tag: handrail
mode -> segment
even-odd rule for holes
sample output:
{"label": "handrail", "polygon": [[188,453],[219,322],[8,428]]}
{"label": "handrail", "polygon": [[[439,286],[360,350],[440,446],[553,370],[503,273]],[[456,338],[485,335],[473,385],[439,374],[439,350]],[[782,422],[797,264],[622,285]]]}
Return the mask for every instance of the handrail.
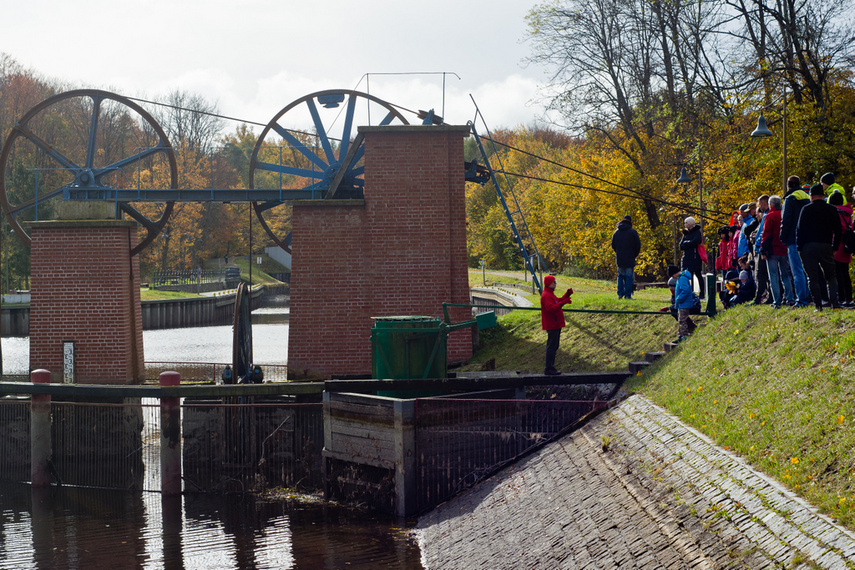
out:
{"label": "handrail", "polygon": [[324,382],[271,382],[259,384],[201,385],[160,386],[152,385],[133,385],[69,384],[59,383],[39,384],[28,382],[0,382],[0,394],[49,394],[53,396],[66,396],[100,398],[156,398],[179,397],[224,397],[321,394],[324,389]]}

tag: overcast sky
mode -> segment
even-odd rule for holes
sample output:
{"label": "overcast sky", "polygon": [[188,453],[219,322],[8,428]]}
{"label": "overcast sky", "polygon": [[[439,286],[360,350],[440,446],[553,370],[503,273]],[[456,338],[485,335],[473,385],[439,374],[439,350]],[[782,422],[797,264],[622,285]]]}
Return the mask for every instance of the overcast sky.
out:
{"label": "overcast sky", "polygon": [[[321,89],[357,89],[410,109],[434,109],[441,115],[443,103],[443,76],[417,72],[445,72],[445,115],[447,123],[464,124],[474,116],[473,95],[491,129],[532,124],[539,114],[538,85],[546,79],[545,70],[523,65],[530,48],[523,40],[526,32],[525,16],[536,3],[532,0],[435,0],[428,2],[377,0],[151,0],[0,0],[0,49],[30,70],[67,84],[69,88],[102,88],[128,96],[151,98],[176,90],[200,94],[216,105],[221,114],[264,124],[291,101]],[[226,124],[227,132],[237,125]]]}

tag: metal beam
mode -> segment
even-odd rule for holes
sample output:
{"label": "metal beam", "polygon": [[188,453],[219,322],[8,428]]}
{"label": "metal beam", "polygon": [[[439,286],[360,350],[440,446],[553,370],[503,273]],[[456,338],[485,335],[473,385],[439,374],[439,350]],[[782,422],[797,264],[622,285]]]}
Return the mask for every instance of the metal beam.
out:
{"label": "metal beam", "polygon": [[115,189],[106,187],[90,188],[81,188],[65,187],[63,196],[66,200],[136,202],[264,202],[273,201],[278,202],[324,198],[327,193],[327,185],[319,184],[310,188],[304,189],[152,189]]}

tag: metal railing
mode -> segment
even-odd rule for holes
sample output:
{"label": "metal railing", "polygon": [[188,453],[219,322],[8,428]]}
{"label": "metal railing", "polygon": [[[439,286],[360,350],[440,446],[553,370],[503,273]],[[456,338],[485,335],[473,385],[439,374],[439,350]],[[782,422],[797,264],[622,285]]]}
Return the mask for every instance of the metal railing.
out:
{"label": "metal railing", "polygon": [[[206,382],[221,383],[223,371],[231,363],[185,362],[149,361],[145,363],[145,372],[146,384],[157,384],[160,373],[167,371],[174,371],[180,374],[183,383],[202,383]],[[265,364],[260,364],[266,382],[287,382],[287,365]]]}
{"label": "metal railing", "polygon": [[156,271],[152,273],[151,278],[150,285],[154,287],[166,285],[192,284],[203,283],[216,283],[225,282],[226,278],[226,270],[209,270],[201,271],[190,269],[184,270],[172,270]]}

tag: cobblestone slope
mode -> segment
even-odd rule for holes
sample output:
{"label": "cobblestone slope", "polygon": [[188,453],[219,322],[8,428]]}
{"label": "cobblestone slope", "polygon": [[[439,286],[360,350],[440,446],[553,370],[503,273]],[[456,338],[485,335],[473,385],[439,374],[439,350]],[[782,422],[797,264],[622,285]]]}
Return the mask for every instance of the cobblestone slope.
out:
{"label": "cobblestone slope", "polygon": [[640,396],[633,396],[585,426],[443,505],[420,519],[417,532],[426,569],[481,568],[557,568],[578,569],[611,568],[804,568],[855,569],[855,536],[830,521],[774,481],[752,469],[745,461],[713,445],[707,438]]}

